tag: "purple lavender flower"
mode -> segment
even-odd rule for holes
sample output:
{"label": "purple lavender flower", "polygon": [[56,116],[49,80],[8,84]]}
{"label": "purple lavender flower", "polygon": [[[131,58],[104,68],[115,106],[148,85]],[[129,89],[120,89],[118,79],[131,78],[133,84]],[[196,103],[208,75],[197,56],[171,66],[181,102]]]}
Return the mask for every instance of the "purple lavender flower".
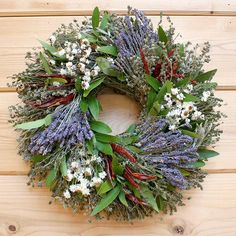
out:
{"label": "purple lavender flower", "polygon": [[181,173],[178,169],[185,168],[190,169],[192,163],[196,162],[199,158],[195,144],[194,140],[191,136],[184,135],[179,131],[168,131],[166,128],[168,123],[165,119],[149,118],[146,120],[137,127],[137,131],[139,132],[139,139],[136,145],[142,149],[144,154],[141,154],[140,157],[148,164],[154,167],[158,171],[162,173],[169,183],[181,189],[186,189],[189,185],[188,181]]}
{"label": "purple lavender flower", "polygon": [[41,132],[39,132],[31,138],[31,142],[28,148],[31,153],[36,154],[40,154],[45,155],[53,150],[57,145],[61,148],[65,148],[69,149],[77,144],[82,144],[86,139],[89,140],[93,137],[93,132],[91,131],[87,116],[86,114],[80,111],[78,103],[74,102],[64,107],[57,111],[53,115],[53,121],[48,128]]}

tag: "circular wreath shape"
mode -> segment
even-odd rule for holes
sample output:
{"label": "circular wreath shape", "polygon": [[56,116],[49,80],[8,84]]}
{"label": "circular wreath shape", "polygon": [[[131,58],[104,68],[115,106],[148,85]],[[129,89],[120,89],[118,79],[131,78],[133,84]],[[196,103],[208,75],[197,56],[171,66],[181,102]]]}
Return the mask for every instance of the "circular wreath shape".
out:
{"label": "circular wreath shape", "polygon": [[[173,25],[169,19],[169,28],[164,30],[160,22],[156,31],[150,20],[139,10],[129,8],[127,16],[122,17],[106,12],[101,13],[96,6],[91,18],[84,21],[81,26],[75,21],[67,26],[63,25],[51,35],[48,42],[40,41],[42,48],[29,52],[26,57],[29,62],[25,71],[14,76],[12,86],[16,87],[20,98],[23,103],[10,107],[11,121],[20,132],[19,145],[19,152],[31,165],[28,184],[41,186],[46,185],[52,192],[52,198],[59,201],[66,207],[72,208],[74,212],[83,211],[97,217],[104,215],[127,220],[149,216],[156,212],[173,213],[178,205],[183,205],[183,196],[181,190],[199,187],[206,174],[201,168],[209,158],[218,154],[209,147],[218,140],[221,132],[218,127],[222,113],[214,109],[223,102],[213,95],[217,84],[211,80],[217,70],[204,72],[203,64],[209,62],[209,42],[199,46],[191,46],[191,43],[177,43]],[[122,134],[112,136],[112,130],[107,124],[99,120],[99,115],[102,108],[97,95],[107,87],[117,93],[124,94],[133,98],[140,104],[141,112],[137,123],[132,125]]]}

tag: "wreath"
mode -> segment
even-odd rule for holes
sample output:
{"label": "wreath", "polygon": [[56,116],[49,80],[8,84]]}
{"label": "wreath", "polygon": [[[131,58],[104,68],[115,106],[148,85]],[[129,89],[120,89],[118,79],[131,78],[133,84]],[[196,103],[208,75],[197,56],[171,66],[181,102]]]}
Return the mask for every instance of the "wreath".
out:
{"label": "wreath", "polygon": [[[148,216],[156,212],[173,213],[178,205],[184,205],[182,191],[200,186],[206,174],[201,168],[209,158],[219,154],[209,148],[219,139],[221,131],[218,127],[223,114],[214,108],[222,105],[222,100],[213,96],[217,85],[212,79],[217,70],[204,71],[203,64],[209,62],[209,42],[201,46],[191,46],[190,42],[184,44],[176,42],[174,25],[167,16],[169,28],[163,29],[161,19],[156,31],[143,12],[135,9],[128,9],[128,14],[124,17],[106,12],[101,13],[96,6],[91,18],[85,20],[80,27],[76,20],[67,26],[63,25],[53,33],[48,42],[40,41],[43,49],[37,48],[27,54],[27,69],[23,72],[13,76],[12,86],[16,87],[22,103],[10,107],[11,121],[20,132],[19,143],[19,153],[25,160],[30,162],[29,185],[47,186],[52,192],[52,199],[60,202],[66,207],[72,208],[75,212],[82,211],[97,217],[111,216],[126,220]],[[107,87],[117,93],[124,94],[135,99],[142,109],[137,123],[132,125],[124,132],[115,136],[107,124],[99,120],[99,114],[102,108],[97,95]]]}

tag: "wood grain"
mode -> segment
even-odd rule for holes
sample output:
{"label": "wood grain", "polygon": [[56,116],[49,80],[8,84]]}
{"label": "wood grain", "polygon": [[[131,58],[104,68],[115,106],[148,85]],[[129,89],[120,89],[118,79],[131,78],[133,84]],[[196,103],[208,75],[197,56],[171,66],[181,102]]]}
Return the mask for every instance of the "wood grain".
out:
{"label": "wood grain", "polygon": [[147,1],[144,2],[140,0],[125,0],[121,1],[111,0],[102,0],[104,1],[92,0],[89,1],[85,0],[69,0],[65,1],[61,0],[54,1],[56,0],[20,0],[16,1],[12,0],[1,0],[0,5],[0,16],[34,16],[38,15],[42,16],[53,15],[87,15],[91,14],[92,10],[96,6],[103,10],[107,10],[108,9],[117,13],[122,14],[126,13],[127,6],[129,5],[136,8],[144,10],[146,14],[156,15],[160,13],[161,11],[169,15],[235,15],[236,8],[236,4],[234,0],[216,0],[218,1],[210,0],[197,0],[199,1],[191,0],[169,0],[161,1],[163,0]]}
{"label": "wood grain", "polygon": [[208,176],[203,184],[204,192],[198,189],[185,192],[185,197],[191,197],[191,199],[186,201],[186,207],[178,207],[178,212],[172,216],[166,215],[160,215],[153,218],[142,221],[136,221],[131,225],[130,223],[110,221],[97,221],[93,219],[91,224],[88,217],[81,214],[74,215],[69,210],[65,210],[58,204],[48,205],[50,195],[49,191],[45,189],[31,188],[25,185],[27,178],[23,176],[0,176],[0,235],[6,236],[14,233],[18,236],[43,236],[47,235],[54,236],[97,236],[106,235],[129,236],[133,235],[148,236],[170,236],[177,235],[200,236],[226,236],[235,236],[236,228],[236,174],[213,174]]}
{"label": "wood grain", "polygon": [[[216,151],[220,151],[220,156],[217,158],[209,160],[206,167],[209,173],[226,172],[236,172],[236,159],[234,158],[236,151],[236,119],[235,121],[236,113],[236,91],[218,91],[217,95],[222,98],[229,105],[222,107],[221,110],[227,114],[228,118],[224,120],[224,124],[221,125],[224,132],[222,135],[221,140],[216,146]],[[17,103],[17,98],[15,93],[0,93],[0,140],[1,138],[0,147],[0,156],[5,157],[0,159],[0,174],[26,174],[28,171],[28,167],[17,154],[17,141],[16,143],[17,134],[7,121],[9,116],[8,111],[8,106]],[[105,94],[100,96],[100,99],[104,109],[100,119],[104,120],[110,124],[116,134],[123,131],[132,123],[137,119],[138,111],[137,103],[127,97],[120,95]]]}
{"label": "wood grain", "polygon": [[[183,37],[178,39],[180,41],[190,41],[201,44],[205,41],[209,41],[212,45],[211,54],[212,60],[210,64],[206,66],[206,69],[211,69],[218,68],[218,71],[216,75],[216,80],[223,89],[228,89],[236,88],[236,81],[234,65],[236,60],[236,17],[207,17],[177,16],[175,17],[171,17],[176,27],[176,31],[181,33]],[[30,20],[26,17],[19,18],[15,17],[8,18],[0,18],[0,30],[1,34],[0,41],[0,85],[5,91],[6,83],[10,81],[7,77],[19,72],[25,68],[25,63],[24,56],[27,51],[31,50],[31,47],[38,47],[40,45],[37,39],[45,40],[62,22],[66,24],[72,21],[74,17],[31,17]],[[154,25],[157,25],[159,21],[159,17],[151,17]],[[78,17],[80,22],[84,17]]]}

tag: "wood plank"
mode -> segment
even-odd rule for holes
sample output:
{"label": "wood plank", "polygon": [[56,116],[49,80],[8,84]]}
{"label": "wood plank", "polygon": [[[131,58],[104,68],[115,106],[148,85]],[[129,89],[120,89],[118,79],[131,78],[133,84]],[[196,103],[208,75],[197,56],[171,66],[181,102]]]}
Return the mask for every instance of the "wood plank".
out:
{"label": "wood plank", "polygon": [[[223,133],[220,141],[216,146],[216,151],[220,152],[220,156],[212,159],[207,163],[206,170],[211,173],[224,172],[236,172],[236,161],[235,157],[236,149],[236,119],[235,121],[236,113],[236,91],[218,91],[217,95],[222,98],[229,105],[222,107],[222,111],[228,115],[228,118],[224,120],[225,124],[222,124]],[[4,157],[0,159],[0,174],[26,174],[28,171],[28,167],[17,154],[17,141],[16,143],[17,134],[8,122],[8,106],[17,103],[17,98],[15,93],[0,93],[0,141],[0,156]],[[104,108],[101,118],[110,124],[116,134],[123,131],[132,123],[136,120],[138,112],[137,106],[135,102],[124,96],[107,94],[106,95],[99,96]]]}
{"label": "wood plank", "polygon": [[[176,27],[177,32],[181,32],[183,36],[179,41],[189,41],[201,43],[208,40],[212,45],[212,49],[211,53],[212,59],[211,63],[206,67],[207,69],[218,68],[218,71],[216,75],[216,80],[220,85],[227,89],[233,86],[236,88],[236,81],[234,67],[234,63],[236,60],[236,18],[232,17],[175,17],[171,17]],[[14,17],[12,18],[0,18],[0,30],[1,34],[0,41],[0,87],[6,87],[6,83],[10,80],[7,77],[24,69],[25,62],[24,59],[25,53],[33,47],[39,46],[37,39],[41,39],[43,40],[49,37],[52,32],[62,23],[66,24],[72,21],[73,17],[36,17],[26,18],[28,17],[18,18]],[[160,17],[152,17],[153,24],[157,25]],[[78,17],[80,22],[84,17]]]}
{"label": "wood plank", "polygon": [[93,0],[89,1],[85,0],[75,1],[77,0],[69,0],[65,1],[61,0],[27,0],[29,1],[21,0],[16,1],[12,0],[1,0],[0,5],[0,16],[25,16],[48,15],[87,15],[91,14],[92,10],[95,6],[99,6],[100,9],[105,10],[110,9],[108,10],[114,11],[120,14],[125,14],[128,5],[144,10],[148,14],[156,15],[160,13],[161,11],[169,15],[235,15],[236,8],[236,4],[234,0],[220,0],[216,1],[212,0],[197,0],[199,1],[191,0],[178,0],[178,2],[174,0],[164,0],[146,1],[145,4],[140,0],[122,0],[124,1],[106,0],[101,1]]}
{"label": "wood plank", "polygon": [[133,235],[152,236],[156,235],[161,236],[183,235],[194,236],[208,236],[212,235],[217,236],[235,236],[236,228],[236,174],[213,174],[208,176],[203,185],[204,188],[203,192],[198,189],[189,191],[184,195],[191,198],[188,202],[186,199],[186,206],[178,208],[178,212],[171,216],[162,214],[153,218],[140,221],[134,221],[132,225],[127,222],[116,222],[112,220],[108,221],[97,221],[92,219],[92,223],[88,223],[89,217],[80,214],[74,215],[69,210],[65,210],[58,204],[48,205],[50,195],[48,190],[42,189],[32,189],[24,183],[28,180],[23,176],[0,176],[0,194],[1,198],[0,205],[0,229],[1,235],[10,235],[14,233],[18,236],[24,236],[28,235],[37,236],[42,236],[46,235],[55,236],[73,235],[88,236],[110,235],[129,236]]}

